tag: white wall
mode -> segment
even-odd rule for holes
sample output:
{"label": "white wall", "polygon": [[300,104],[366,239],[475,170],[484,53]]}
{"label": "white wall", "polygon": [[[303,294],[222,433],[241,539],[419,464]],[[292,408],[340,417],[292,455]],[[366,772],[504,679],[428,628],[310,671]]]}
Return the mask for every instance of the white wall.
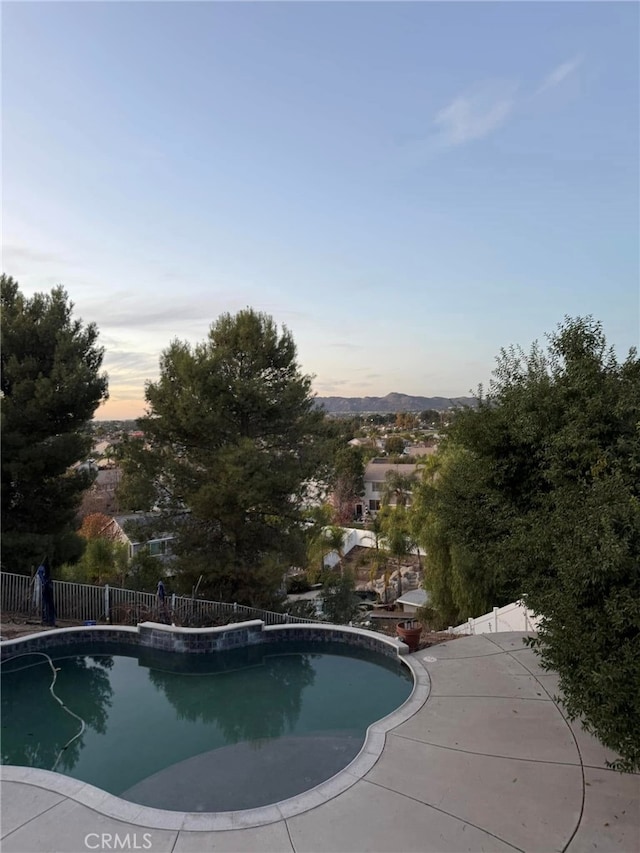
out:
{"label": "white wall", "polygon": [[533,612],[525,607],[522,602],[514,602],[501,608],[494,607],[492,612],[483,615],[474,619],[470,618],[467,622],[457,626],[448,628],[450,633],[459,634],[475,634],[517,631],[528,631],[535,632],[539,621],[539,617],[534,616]]}
{"label": "white wall", "polygon": [[[375,536],[372,531],[366,529],[352,528],[343,528],[345,535],[343,542],[343,551],[344,555],[348,554],[354,547],[358,546],[370,548],[375,548]],[[338,554],[334,551],[324,556],[324,564],[331,567],[335,566],[339,559]],[[427,553],[422,549],[412,551],[423,556]]]}
{"label": "white wall", "polygon": [[[360,542],[361,534],[369,533],[369,531],[349,528],[343,528],[344,532],[343,547],[343,555],[348,554],[356,545],[365,544]],[[338,563],[339,557],[337,551],[333,551],[324,556],[324,565],[332,568]]]}

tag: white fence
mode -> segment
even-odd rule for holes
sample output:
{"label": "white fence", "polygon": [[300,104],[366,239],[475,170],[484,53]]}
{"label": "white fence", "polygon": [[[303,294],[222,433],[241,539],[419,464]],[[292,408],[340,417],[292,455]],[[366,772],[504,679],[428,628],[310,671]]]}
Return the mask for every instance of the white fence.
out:
{"label": "white fence", "polygon": [[[369,548],[375,548],[375,535],[370,529],[350,528],[344,527],[343,555],[347,555],[353,548],[357,546]],[[324,556],[324,564],[332,569],[339,561],[339,556],[335,550]],[[419,548],[414,551],[424,557],[426,552],[422,549]]]}
{"label": "white fence", "polygon": [[469,618],[467,622],[448,629],[450,633],[459,634],[475,634],[517,631],[536,631],[539,619],[519,600],[499,608],[494,607],[492,612],[476,618]]}
{"label": "white fence", "polygon": [[[261,618],[267,625],[286,623],[312,623],[324,620],[297,617],[284,613],[263,610],[238,604],[191,598],[174,594],[167,596],[165,604],[161,606],[155,594],[114,587],[74,583],[53,580],[56,615],[60,620],[109,622],[134,624],[138,622],[166,616],[179,625],[210,622],[220,619],[236,618],[238,622]],[[4,572],[0,576],[0,609],[2,613],[21,613],[41,619],[41,602],[32,577]]]}

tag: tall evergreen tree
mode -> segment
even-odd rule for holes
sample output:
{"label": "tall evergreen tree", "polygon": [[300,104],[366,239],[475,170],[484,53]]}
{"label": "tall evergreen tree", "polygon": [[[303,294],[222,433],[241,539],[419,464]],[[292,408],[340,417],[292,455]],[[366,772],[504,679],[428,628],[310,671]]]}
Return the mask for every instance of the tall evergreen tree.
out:
{"label": "tall evergreen tree", "polygon": [[100,372],[104,350],[97,345],[98,333],[96,325],[73,318],[73,306],[63,288],[55,287],[49,295],[39,293],[30,298],[24,296],[13,278],[2,274],[0,279],[2,319],[1,369],[2,469],[2,570],[28,572],[47,552],[55,565],[82,553],[82,542],[73,532],[74,519],[81,493],[88,485],[86,475],[70,472],[70,466],[87,456],[91,446],[91,438],[87,426],[99,404],[107,398],[107,376]]}
{"label": "tall evergreen tree", "polygon": [[[144,445],[133,445],[124,463],[125,473],[122,494],[136,495],[140,510],[153,501],[170,517],[182,513],[175,525],[174,551],[178,582],[188,591],[202,574],[201,591],[214,598],[258,605],[270,603],[281,584],[284,570],[304,560],[303,504],[310,479],[327,475],[326,416],[314,405],[310,378],[300,372],[293,337],[286,328],[280,331],[270,316],[247,309],[235,315],[223,314],[212,326],[207,339],[194,347],[176,339],[162,355],[159,381],[147,384],[148,415],[139,422],[145,436]],[[153,491],[137,486],[153,482]],[[166,531],[169,521],[164,517],[161,523]]]}
{"label": "tall evergreen tree", "polygon": [[336,450],[334,457],[334,467],[332,485],[332,501],[335,511],[335,519],[338,524],[348,524],[354,519],[355,505],[364,493],[364,465],[363,454],[360,448],[343,445]]}

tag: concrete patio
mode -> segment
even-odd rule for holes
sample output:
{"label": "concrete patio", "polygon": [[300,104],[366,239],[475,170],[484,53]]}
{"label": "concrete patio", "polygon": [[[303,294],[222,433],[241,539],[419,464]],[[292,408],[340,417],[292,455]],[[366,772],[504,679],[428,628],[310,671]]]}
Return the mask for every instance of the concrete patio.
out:
{"label": "concrete patio", "polygon": [[142,809],[131,802],[129,822],[110,817],[101,811],[99,798],[90,806],[81,781],[63,795],[52,782],[22,781],[7,767],[2,780],[2,853],[83,853],[88,850],[135,849],[163,853],[185,853],[189,851],[303,853],[448,853],[491,851],[596,851],[630,853],[640,850],[640,775],[622,775],[606,768],[606,760],[616,758],[576,724],[568,722],[552,698],[557,688],[556,676],[542,672],[533,653],[522,645],[523,633],[506,633],[462,638],[410,655],[417,670],[427,670],[431,692],[417,712],[388,732],[381,755],[361,779],[345,771],[331,781],[336,795],[317,805],[312,792],[305,796],[309,809],[290,817],[285,803],[265,810],[265,825],[242,828],[242,812],[235,813],[235,829],[197,831],[199,815],[174,814],[173,828],[143,825],[135,819]]}

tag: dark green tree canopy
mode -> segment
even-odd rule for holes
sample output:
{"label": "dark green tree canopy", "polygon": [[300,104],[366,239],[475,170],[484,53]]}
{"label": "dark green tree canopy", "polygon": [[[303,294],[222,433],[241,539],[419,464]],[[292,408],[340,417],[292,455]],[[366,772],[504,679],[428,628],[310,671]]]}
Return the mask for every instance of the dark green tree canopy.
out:
{"label": "dark green tree canopy", "polygon": [[335,451],[333,460],[332,493],[332,501],[335,511],[336,521],[340,524],[347,524],[353,520],[356,503],[364,493],[364,458],[361,448],[343,444]]}
{"label": "dark green tree canopy", "polygon": [[386,453],[391,456],[395,455],[399,455],[403,453],[405,444],[402,437],[396,435],[392,435],[385,439],[384,448]]}
{"label": "dark green tree canopy", "polygon": [[85,476],[69,473],[70,466],[87,456],[92,439],[86,428],[99,404],[107,399],[107,376],[100,372],[104,350],[97,345],[98,327],[73,318],[73,306],[63,288],[57,286],[50,293],[24,297],[15,279],[1,275],[2,339],[1,360],[2,476],[2,515],[3,523],[2,568],[7,571],[27,571],[48,552],[54,563],[70,558],[82,548],[73,535],[74,517],[81,492],[88,484]]}
{"label": "dark green tree canopy", "polygon": [[621,364],[607,344],[600,324],[589,317],[566,320],[549,339],[546,351],[535,344],[528,353],[514,347],[501,352],[488,395],[479,394],[479,408],[459,412],[435,461],[426,467],[424,479],[416,494],[414,522],[428,554],[427,584],[433,602],[452,623],[522,596],[543,621],[537,642],[544,665],[558,671],[570,715],[581,715],[606,745],[622,754],[625,768],[640,767],[640,362],[634,349]]}
{"label": "dark green tree canopy", "polygon": [[194,347],[176,340],[162,355],[159,381],[147,384],[148,415],[139,422],[145,434],[145,445],[134,446],[125,463],[124,493],[135,494],[141,503],[150,491],[135,484],[153,482],[153,500],[169,515],[188,509],[188,518],[176,526],[175,552],[179,576],[187,590],[201,574],[204,579],[200,589],[211,597],[256,604],[269,601],[281,583],[283,571],[301,559],[304,548],[303,502],[310,479],[327,477],[327,432],[324,414],[314,406],[310,378],[300,372],[293,338],[286,328],[280,331],[270,316],[247,309],[233,316],[225,313],[214,323],[206,340]]}
{"label": "dark green tree canopy", "polygon": [[387,470],[382,495],[382,505],[388,505],[393,501],[397,507],[405,507],[409,503],[413,487],[416,482],[416,477],[414,472],[404,474],[399,468]]}

